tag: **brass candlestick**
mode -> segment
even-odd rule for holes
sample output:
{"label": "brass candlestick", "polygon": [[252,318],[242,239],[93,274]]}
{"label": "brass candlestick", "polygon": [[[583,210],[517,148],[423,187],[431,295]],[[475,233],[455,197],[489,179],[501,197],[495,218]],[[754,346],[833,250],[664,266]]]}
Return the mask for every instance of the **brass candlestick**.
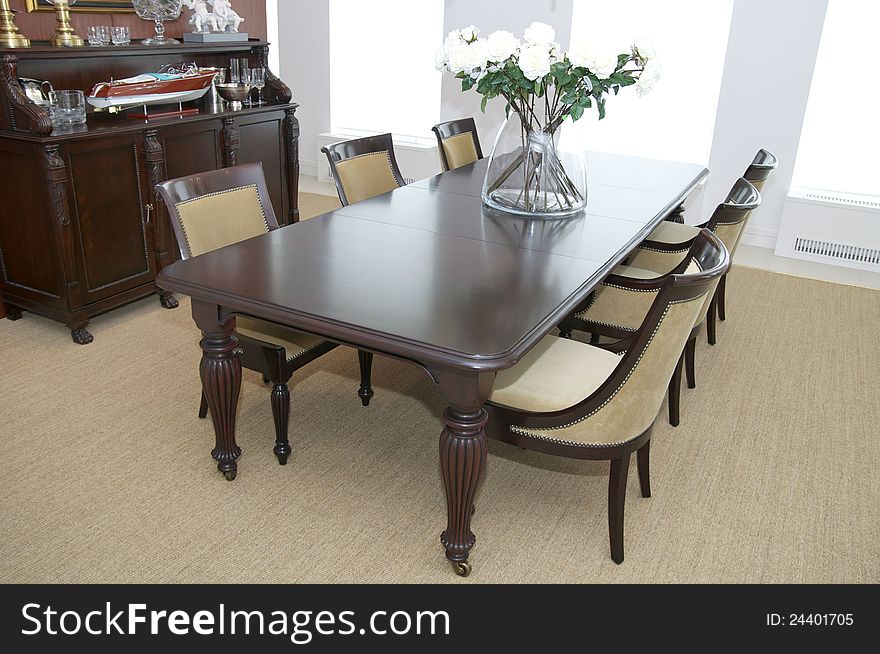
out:
{"label": "brass candlestick", "polygon": [[0,0],[0,47],[11,48],[25,48],[30,47],[30,40],[20,34],[14,20],[14,15],[9,6],[8,0]]}
{"label": "brass candlestick", "polygon": [[74,3],[76,0],[49,0],[55,6],[56,14],[56,20],[58,24],[55,34],[51,40],[52,45],[56,47],[80,47],[84,45],[83,39],[75,33],[74,29],[70,26],[70,16],[69,5]]}

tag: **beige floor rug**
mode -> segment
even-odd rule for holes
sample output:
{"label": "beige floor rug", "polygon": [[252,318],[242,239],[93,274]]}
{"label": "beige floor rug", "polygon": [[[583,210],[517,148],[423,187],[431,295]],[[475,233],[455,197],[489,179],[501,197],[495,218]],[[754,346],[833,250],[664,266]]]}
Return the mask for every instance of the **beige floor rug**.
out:
{"label": "beige floor rug", "polygon": [[477,537],[471,578],[457,578],[444,560],[438,536],[446,521],[437,450],[442,397],[416,368],[378,357],[374,365],[375,397],[369,409],[359,405],[356,353],[340,347],[294,376],[290,435],[294,449],[289,465],[280,467],[272,453],[273,431],[268,389],[255,373],[245,372],[238,418],[238,440],[243,449],[237,481],[225,482],[209,455],[214,438],[210,422],[197,419],[199,340],[184,297],[178,310],[165,311],[153,297],[93,320],[94,344],[74,346],[64,326],[28,313],[18,322],[0,321],[3,355],[0,370],[0,436],[4,453],[0,478],[0,582],[880,582],[880,492],[878,424],[880,420],[880,292],[737,267],[728,281],[728,320],[719,327],[719,345],[697,347],[698,389],[683,389],[681,427],[671,428],[660,413],[652,446],[653,499],[640,499],[634,467],[630,476],[626,514],[626,561],[618,567],[609,558],[606,521],[607,463],[562,460],[493,442],[473,524]]}

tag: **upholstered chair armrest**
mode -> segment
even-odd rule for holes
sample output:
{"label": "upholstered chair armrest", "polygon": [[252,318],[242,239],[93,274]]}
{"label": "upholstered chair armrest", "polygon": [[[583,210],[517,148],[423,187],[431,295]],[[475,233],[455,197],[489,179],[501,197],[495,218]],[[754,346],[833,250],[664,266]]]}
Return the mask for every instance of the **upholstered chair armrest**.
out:
{"label": "upholstered chair armrest", "polygon": [[657,291],[663,286],[664,280],[664,276],[659,274],[653,278],[640,278],[625,276],[619,274],[611,273],[603,280],[602,284],[608,286],[626,291],[644,292],[647,291]]}

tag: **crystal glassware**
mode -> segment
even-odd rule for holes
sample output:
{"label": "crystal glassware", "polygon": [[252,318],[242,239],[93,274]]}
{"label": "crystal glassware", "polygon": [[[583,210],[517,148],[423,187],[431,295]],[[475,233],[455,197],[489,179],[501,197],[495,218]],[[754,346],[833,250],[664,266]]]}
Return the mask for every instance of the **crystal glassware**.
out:
{"label": "crystal glassware", "polygon": [[229,84],[237,84],[241,82],[240,62],[238,58],[229,59],[230,61],[228,80],[227,80]]}
{"label": "crystal glassware", "polygon": [[126,45],[130,44],[130,28],[127,26],[113,26],[111,29],[111,41],[113,45]]}
{"label": "crystal glassware", "polygon": [[109,45],[111,41],[110,28],[109,26],[90,26],[88,29],[88,42],[90,46],[104,46]]}
{"label": "crystal glassware", "polygon": [[50,115],[54,126],[64,126],[82,124],[86,123],[86,106],[84,94],[81,90],[61,90],[57,91],[51,91],[49,95],[50,107]]}
{"label": "crystal glassware", "polygon": [[266,69],[263,67],[252,68],[251,71],[250,80],[253,87],[257,89],[257,102],[258,106],[262,106],[264,103],[262,97],[262,90],[265,86]]}
{"label": "crystal glassware", "polygon": [[176,20],[180,16],[182,8],[182,0],[133,0],[133,6],[138,16],[145,20],[154,20],[156,36],[142,41],[142,45],[166,45],[179,43],[179,41],[165,36],[164,20]]}

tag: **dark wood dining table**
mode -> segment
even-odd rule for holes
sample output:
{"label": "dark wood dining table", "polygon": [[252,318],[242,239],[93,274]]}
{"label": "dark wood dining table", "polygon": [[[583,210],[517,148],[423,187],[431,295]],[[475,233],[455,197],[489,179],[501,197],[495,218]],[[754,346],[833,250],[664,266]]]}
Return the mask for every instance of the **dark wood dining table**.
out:
{"label": "dark wood dining table", "polygon": [[555,220],[530,219],[498,212],[480,204],[486,160],[405,186],[386,194],[166,267],[156,279],[160,288],[191,296],[193,318],[203,334],[200,374],[214,424],[216,444],[212,454],[222,472],[235,472],[240,451],[234,436],[241,372],[234,332],[236,315],[246,315],[285,325],[359,349],[404,360],[422,368],[441,389],[446,401],[439,447],[440,466],[447,496],[447,525],[440,538],[452,563],[466,562],[475,539],[470,526],[475,494],[487,456],[485,403],[491,392],[496,371],[512,367],[525,353],[559,324],[709,173],[703,166],[588,152],[588,206],[583,214]]}

